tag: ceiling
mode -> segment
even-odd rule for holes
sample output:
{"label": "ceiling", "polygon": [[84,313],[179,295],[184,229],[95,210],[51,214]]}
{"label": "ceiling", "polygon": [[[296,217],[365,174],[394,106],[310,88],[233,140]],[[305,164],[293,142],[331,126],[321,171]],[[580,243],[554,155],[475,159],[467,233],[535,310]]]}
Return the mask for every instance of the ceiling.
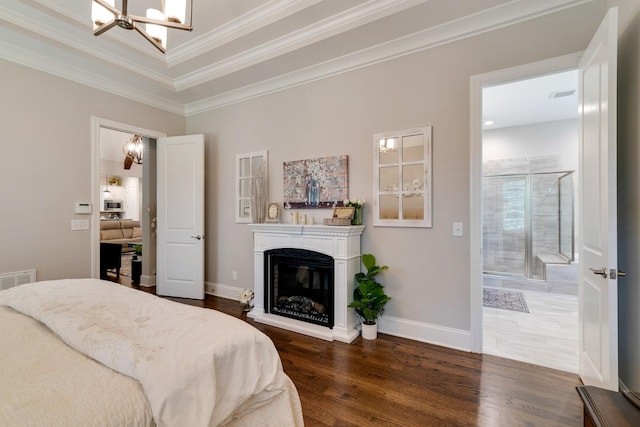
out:
{"label": "ceiling", "polygon": [[578,70],[573,70],[511,82],[504,84],[483,88],[483,128],[486,130],[569,119],[576,119],[578,115]]}
{"label": "ceiling", "polygon": [[[169,29],[167,53],[163,55],[137,33],[116,27],[97,37],[91,35],[91,0],[2,0],[0,7],[0,58],[18,63],[179,114],[190,115],[380,62],[581,4],[584,0],[248,0],[193,0],[193,32]],[[161,0],[129,0],[130,13],[143,15],[146,7],[160,8]],[[116,7],[121,8],[121,0],[116,0]]]}

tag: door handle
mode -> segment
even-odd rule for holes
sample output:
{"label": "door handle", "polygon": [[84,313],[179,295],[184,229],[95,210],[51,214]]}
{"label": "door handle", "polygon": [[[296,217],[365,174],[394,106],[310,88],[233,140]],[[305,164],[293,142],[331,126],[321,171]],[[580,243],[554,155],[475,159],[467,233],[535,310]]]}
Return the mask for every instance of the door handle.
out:
{"label": "door handle", "polygon": [[612,269],[610,271],[610,278],[612,279],[616,279],[616,277],[621,278],[619,277],[624,277],[626,276],[626,272],[620,270]]}
{"label": "door handle", "polygon": [[204,238],[204,236],[202,235],[194,235],[196,236],[191,236],[191,238],[193,238],[197,240],[205,239]]}
{"label": "door handle", "polygon": [[598,269],[590,268],[590,269],[593,273],[597,275],[601,275],[603,278],[607,278],[607,269],[603,267],[604,268]]}

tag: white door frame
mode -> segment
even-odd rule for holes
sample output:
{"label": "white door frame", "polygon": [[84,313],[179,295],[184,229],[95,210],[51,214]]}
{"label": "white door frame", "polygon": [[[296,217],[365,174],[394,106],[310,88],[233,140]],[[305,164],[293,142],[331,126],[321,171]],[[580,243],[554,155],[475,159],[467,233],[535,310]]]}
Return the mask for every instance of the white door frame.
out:
{"label": "white door frame", "polygon": [[483,87],[491,86],[548,74],[577,69],[582,53],[577,53],[478,75],[471,76],[470,139],[470,262],[470,303],[471,307],[470,322],[470,336],[471,352],[482,353],[483,349],[483,308],[482,282],[483,278],[482,257],[483,242],[482,237],[482,138],[482,91]]}
{"label": "white door frame", "polygon": [[152,138],[157,138],[167,136],[164,133],[98,117],[91,116],[91,197],[93,209],[91,220],[91,278],[100,278],[100,261],[99,257],[100,237],[99,229],[100,211],[100,129],[103,128],[130,133]]}

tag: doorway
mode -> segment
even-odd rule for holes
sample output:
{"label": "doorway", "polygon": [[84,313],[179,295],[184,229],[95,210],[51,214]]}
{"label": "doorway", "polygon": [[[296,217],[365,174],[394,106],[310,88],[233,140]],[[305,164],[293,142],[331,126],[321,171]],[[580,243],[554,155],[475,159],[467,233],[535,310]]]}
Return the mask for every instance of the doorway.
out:
{"label": "doorway", "polygon": [[[143,209],[143,168],[144,150],[141,146],[144,142],[137,135],[112,129],[100,128],[100,278],[128,286],[140,284],[143,240],[142,221],[145,217]],[[134,150],[135,157],[125,155],[130,150]]]}
{"label": "doorway", "polygon": [[[142,247],[149,249],[142,252],[140,286],[151,286],[155,285],[155,236],[154,232],[156,199],[155,192],[155,139],[166,135],[162,133],[100,118],[92,117],[92,202],[94,206],[92,220],[92,277],[101,277],[101,266],[100,261],[102,235],[106,233],[102,229],[105,221],[122,221],[132,230],[122,231],[124,239],[133,238],[133,233],[137,232],[142,235],[141,239]],[[142,135],[145,149],[142,164],[132,165],[129,170],[125,169],[123,146],[132,135]],[[110,210],[105,208],[105,197],[115,201],[117,208]],[[129,244],[125,244],[125,252],[129,252]],[[141,230],[134,230],[134,226],[139,226]],[[105,190],[109,190],[109,195],[105,196]]]}
{"label": "doorway", "polygon": [[617,292],[618,288],[617,261],[617,205],[613,201],[617,192],[616,170],[617,114],[616,104],[617,82],[617,7],[609,9],[584,53],[577,53],[471,77],[470,193],[471,217],[469,229],[470,239],[470,347],[473,352],[483,353],[483,282],[481,193],[482,189],[482,88],[520,79],[575,69],[579,69],[580,93],[579,158],[582,165],[576,190],[580,223],[576,228],[580,232],[576,239],[580,262],[579,285],[579,376],[584,383],[618,391],[618,327]]}
{"label": "doorway", "polygon": [[480,106],[479,123],[478,155],[473,161],[479,178],[476,187],[481,201],[477,211],[482,219],[476,232],[481,238],[481,255],[477,268],[478,302],[482,323],[478,348],[481,352],[572,372],[578,373],[578,272],[574,246],[576,225],[575,214],[575,178],[578,169],[577,62],[571,67],[566,65],[575,58],[566,57],[551,61],[539,69],[504,70],[487,77],[475,87],[481,98],[476,104]]}

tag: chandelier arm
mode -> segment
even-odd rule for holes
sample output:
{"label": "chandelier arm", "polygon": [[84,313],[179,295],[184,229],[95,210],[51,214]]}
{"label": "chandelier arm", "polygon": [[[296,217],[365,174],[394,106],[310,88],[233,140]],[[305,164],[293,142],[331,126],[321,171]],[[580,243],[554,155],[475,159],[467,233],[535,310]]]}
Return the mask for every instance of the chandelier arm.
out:
{"label": "chandelier arm", "polygon": [[183,24],[175,22],[164,21],[150,18],[136,15],[127,15],[133,22],[153,24],[159,25],[170,28],[192,31],[193,29],[191,25]]}
{"label": "chandelier arm", "polygon": [[98,36],[102,34],[117,25],[117,23],[115,19],[109,22],[99,26],[93,31],[94,36]]}
{"label": "chandelier arm", "polygon": [[135,23],[153,24],[176,29],[191,31],[193,30],[192,24],[193,10],[193,0],[190,0],[189,15],[189,23],[185,24],[176,22],[164,21],[149,18],[141,16],[132,15],[128,15],[128,0],[122,0],[122,12],[120,11],[103,0],[91,0],[95,3],[103,7],[114,15],[114,19],[107,23],[98,26],[93,32],[94,36],[98,36],[102,34],[117,25],[128,30],[134,29],[158,49],[162,54],[166,53],[166,49],[143,29]]}
{"label": "chandelier arm", "polygon": [[166,49],[159,43],[153,38],[144,30],[138,25],[134,25],[134,29],[139,33],[153,45],[162,53],[166,53]]}
{"label": "chandelier arm", "polygon": [[119,10],[107,3],[103,0],[91,0],[94,2],[100,5],[110,11],[115,16],[120,15],[121,13]]}
{"label": "chandelier arm", "polygon": [[[189,0],[190,5],[189,8],[189,28],[190,26],[189,31],[191,31],[193,30],[192,26],[193,20],[193,0]],[[186,3],[185,4],[186,6]]]}

